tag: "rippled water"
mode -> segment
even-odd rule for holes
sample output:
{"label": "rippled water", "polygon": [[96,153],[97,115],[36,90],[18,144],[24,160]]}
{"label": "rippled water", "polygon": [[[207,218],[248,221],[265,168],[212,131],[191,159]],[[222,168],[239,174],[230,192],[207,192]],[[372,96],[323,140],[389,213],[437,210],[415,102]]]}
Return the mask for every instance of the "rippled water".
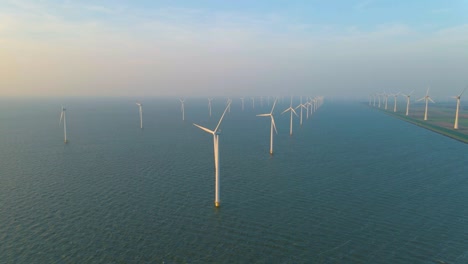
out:
{"label": "rippled water", "polygon": [[[180,106],[176,98],[144,99],[144,130],[139,129],[138,107],[133,99],[81,99],[2,99],[0,105],[0,257],[3,263],[233,263],[468,263],[468,149],[467,145],[394,118],[356,103],[327,102],[301,129],[296,121],[293,137],[289,137],[289,115],[279,115],[288,105],[279,105],[275,113],[279,133],[275,138],[275,156],[269,156],[269,120],[254,115],[269,112],[267,104],[254,110],[247,102],[245,112],[240,111],[240,100],[235,100],[230,114],[225,117],[220,138],[221,172],[221,208],[214,209],[214,172],[212,136],[193,126],[192,121],[213,129],[224,107],[224,100],[214,100],[213,118],[208,118],[207,99],[188,99],[186,105],[186,122],[181,121]],[[63,144],[63,132],[58,123],[61,103],[66,103],[69,144]]]}

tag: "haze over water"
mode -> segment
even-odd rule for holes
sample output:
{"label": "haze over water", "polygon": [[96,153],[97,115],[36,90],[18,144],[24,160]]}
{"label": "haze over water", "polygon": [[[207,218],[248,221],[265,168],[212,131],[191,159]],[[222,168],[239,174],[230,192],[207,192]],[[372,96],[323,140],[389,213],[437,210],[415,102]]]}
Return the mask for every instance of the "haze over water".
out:
{"label": "haze over water", "polygon": [[[2,100],[0,105],[0,258],[6,263],[111,263],[115,262],[198,263],[435,263],[468,263],[468,210],[467,145],[354,103],[327,102],[300,129],[296,118],[293,137],[289,137],[289,114],[280,115],[289,102],[277,106],[275,116],[279,134],[275,138],[275,155],[268,155],[270,120],[254,115],[269,112],[270,106],[252,108],[247,102],[245,112],[240,111],[240,100],[234,99],[231,113],[227,114],[221,126],[220,146],[221,180],[221,208],[214,209],[214,172],[212,136],[193,126],[192,122],[214,129],[225,104],[225,99],[214,99],[213,118],[208,118],[207,99],[187,99],[185,123],[181,119],[179,101],[175,98],[143,100],[144,130],[139,129],[138,108],[132,99]],[[59,124],[60,104],[66,100],[69,144],[63,144],[63,131]]]}

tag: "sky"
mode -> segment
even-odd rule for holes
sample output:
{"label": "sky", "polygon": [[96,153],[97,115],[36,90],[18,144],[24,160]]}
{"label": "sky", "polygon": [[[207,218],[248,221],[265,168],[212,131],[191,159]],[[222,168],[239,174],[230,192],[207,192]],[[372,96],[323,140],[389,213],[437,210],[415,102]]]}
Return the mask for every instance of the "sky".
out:
{"label": "sky", "polygon": [[408,92],[415,89],[415,96],[423,96],[428,86],[434,98],[446,98],[460,93],[468,84],[468,0],[361,0],[331,1],[315,0],[302,1],[258,0],[202,0],[132,1],[112,0],[96,1],[20,0],[0,0],[0,97],[17,96],[185,96],[299,95],[356,98],[379,92]]}

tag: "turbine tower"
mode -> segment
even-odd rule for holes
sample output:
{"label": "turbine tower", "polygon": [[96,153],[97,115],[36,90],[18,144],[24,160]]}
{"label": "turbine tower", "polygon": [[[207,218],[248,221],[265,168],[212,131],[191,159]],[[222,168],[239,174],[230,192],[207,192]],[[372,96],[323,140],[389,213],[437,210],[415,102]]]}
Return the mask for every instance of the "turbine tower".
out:
{"label": "turbine tower", "polygon": [[428,107],[428,102],[431,101],[432,103],[436,103],[432,100],[428,94],[429,92],[429,88],[428,88],[425,96],[422,98],[416,101],[418,101],[425,100],[425,110],[424,121],[427,121]]}
{"label": "turbine tower", "polygon": [[454,129],[458,129],[459,110],[460,106],[460,101],[461,97],[468,87],[467,87],[457,96],[452,97],[455,98],[457,100],[456,113],[455,118]]}
{"label": "turbine tower", "polygon": [[409,114],[410,100],[411,93],[412,94],[414,91],[415,90],[411,91],[408,95],[404,94],[401,94],[407,98],[407,103],[406,112],[406,116],[410,115]]}
{"label": "turbine tower", "polygon": [[140,121],[140,128],[143,129],[143,119],[142,115],[143,113],[142,108],[142,104],[138,102],[135,104],[138,105],[139,109]]}
{"label": "turbine tower", "polygon": [[215,129],[211,130],[196,124],[192,124],[195,126],[213,135],[214,152],[215,174],[215,207],[219,207],[220,203],[220,198],[219,200],[220,193],[219,188],[220,184],[219,177],[220,179],[219,158],[219,138],[220,132],[218,129],[231,103],[230,101],[229,101]]}
{"label": "turbine tower", "polygon": [[400,93],[401,92],[397,92],[399,93],[393,94],[394,100],[394,112],[398,111],[397,110],[397,98]]}
{"label": "turbine tower", "polygon": [[297,116],[298,116],[297,114],[292,106],[292,95],[291,98],[290,107],[283,111],[282,114],[283,114],[289,111],[291,112],[290,117],[290,136],[292,136],[293,130],[293,113]]}
{"label": "turbine tower", "polygon": [[255,97],[251,97],[252,103],[252,109],[256,108],[255,107]]}
{"label": "turbine tower", "polygon": [[60,120],[59,124],[61,124],[63,119],[64,129],[64,143],[67,143],[68,142],[67,138],[67,134],[66,117],[66,107],[65,109],[62,105],[62,108]]}
{"label": "turbine tower", "polygon": [[244,111],[244,97],[241,97],[240,99],[242,103],[242,111]]}
{"label": "turbine tower", "polygon": [[266,114],[260,114],[256,116],[266,116],[271,118],[271,123],[270,140],[270,154],[273,155],[273,131],[274,129],[277,134],[277,131],[273,115],[273,112],[277,101],[277,97],[274,102],[273,106],[270,113]]}
{"label": "turbine tower", "polygon": [[181,103],[182,119],[184,121],[185,119],[185,114],[184,105],[185,99],[179,99],[179,100]]}
{"label": "turbine tower", "polygon": [[383,95],[385,98],[385,110],[387,110],[388,100],[388,98],[389,94],[385,93]]}
{"label": "turbine tower", "polygon": [[213,98],[208,98],[208,102],[209,114],[210,118],[212,115],[212,102]]}

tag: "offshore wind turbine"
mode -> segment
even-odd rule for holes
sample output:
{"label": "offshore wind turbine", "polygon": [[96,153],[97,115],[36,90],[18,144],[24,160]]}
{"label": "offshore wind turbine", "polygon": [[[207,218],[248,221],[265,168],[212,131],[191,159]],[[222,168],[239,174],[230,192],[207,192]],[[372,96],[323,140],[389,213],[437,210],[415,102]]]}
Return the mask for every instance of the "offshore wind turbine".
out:
{"label": "offshore wind turbine", "polygon": [[455,118],[454,129],[458,129],[459,110],[460,106],[460,101],[461,97],[468,87],[467,87],[457,96],[452,97],[455,98],[457,100],[456,113]]}
{"label": "offshore wind turbine", "polygon": [[252,103],[252,109],[256,108],[255,107],[255,97],[251,97]]}
{"label": "offshore wind turbine", "polygon": [[412,91],[407,95],[402,93],[402,95],[406,97],[407,99],[406,115],[407,116],[409,115],[410,99],[411,94],[415,91],[414,90]]}
{"label": "offshore wind turbine", "polygon": [[300,125],[302,126],[303,117],[303,113],[302,109],[307,107],[304,106],[304,104],[302,104],[302,95],[300,98],[300,104],[298,106],[297,105],[295,109],[300,108]]}
{"label": "offshore wind turbine", "polygon": [[384,95],[385,101],[385,110],[387,110],[388,102],[388,96],[390,95],[384,92],[383,97]]}
{"label": "offshore wind turbine", "polygon": [[185,120],[185,114],[184,105],[185,99],[179,99],[179,100],[181,103],[182,119],[183,120]]}
{"label": "offshore wind turbine", "polygon": [[397,110],[397,98],[400,93],[399,92],[395,94],[393,94],[394,100],[394,112],[398,111]]}
{"label": "offshore wind turbine", "polygon": [[208,102],[209,114],[210,118],[212,115],[212,102],[213,98],[208,98]]}
{"label": "offshore wind turbine", "polygon": [[220,132],[218,129],[231,103],[230,101],[229,101],[215,129],[213,130],[203,127],[194,123],[193,125],[213,135],[214,152],[215,174],[215,207],[219,207],[220,203],[220,198],[219,200],[220,193],[219,189],[220,183],[220,178],[219,157],[219,138]]}
{"label": "offshore wind turbine", "polygon": [[242,111],[244,111],[244,97],[241,97],[240,99],[242,103]]}
{"label": "offshore wind turbine", "polygon": [[290,117],[290,136],[292,136],[293,130],[293,113],[297,116],[298,116],[297,114],[292,106],[292,95],[291,98],[290,107],[283,111],[282,114],[283,114],[289,111],[291,112]]}
{"label": "offshore wind turbine", "polygon": [[429,93],[429,89],[428,87],[426,94],[423,98],[416,100],[418,101],[425,100],[425,113],[424,118],[425,122],[427,120],[428,108],[428,102],[429,100],[434,103],[435,103],[430,97],[428,93]]}
{"label": "offshore wind turbine", "polygon": [[273,112],[277,101],[277,97],[274,102],[273,106],[270,113],[266,114],[260,114],[256,116],[266,116],[271,118],[271,123],[270,140],[270,153],[272,156],[273,152],[273,131],[274,129],[277,134],[277,131],[273,115]]}
{"label": "offshore wind turbine", "polygon": [[143,113],[142,108],[142,104],[138,102],[135,104],[138,105],[139,109],[140,121],[140,128],[143,129],[143,116],[142,118]]}
{"label": "offshore wind turbine", "polygon": [[63,119],[64,129],[64,143],[67,143],[68,142],[67,138],[67,134],[66,117],[66,107],[65,109],[62,105],[62,108],[60,120],[59,124],[61,124]]}

